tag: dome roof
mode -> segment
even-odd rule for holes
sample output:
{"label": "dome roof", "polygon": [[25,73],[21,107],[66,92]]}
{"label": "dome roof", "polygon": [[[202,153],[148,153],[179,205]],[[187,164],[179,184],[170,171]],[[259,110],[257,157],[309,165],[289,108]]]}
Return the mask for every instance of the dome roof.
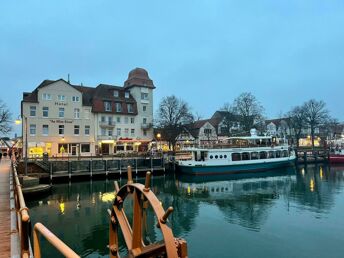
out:
{"label": "dome roof", "polygon": [[136,68],[132,70],[131,70],[128,75],[128,79],[125,81],[124,86],[127,87],[141,86],[151,88],[155,88],[153,82],[149,77],[148,73],[145,69],[141,68]]}
{"label": "dome roof", "polygon": [[149,79],[148,73],[145,69],[141,68],[136,68],[130,71],[128,76],[128,80],[132,78]]}

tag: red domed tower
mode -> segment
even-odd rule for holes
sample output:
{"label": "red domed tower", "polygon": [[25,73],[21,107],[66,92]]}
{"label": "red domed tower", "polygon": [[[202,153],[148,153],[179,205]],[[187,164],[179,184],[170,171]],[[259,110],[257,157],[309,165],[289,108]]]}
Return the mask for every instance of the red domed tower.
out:
{"label": "red domed tower", "polygon": [[136,68],[129,72],[128,78],[124,83],[124,87],[126,88],[130,88],[135,86],[151,88],[154,89],[155,87],[152,80],[149,77],[148,73],[145,69],[141,68]]}

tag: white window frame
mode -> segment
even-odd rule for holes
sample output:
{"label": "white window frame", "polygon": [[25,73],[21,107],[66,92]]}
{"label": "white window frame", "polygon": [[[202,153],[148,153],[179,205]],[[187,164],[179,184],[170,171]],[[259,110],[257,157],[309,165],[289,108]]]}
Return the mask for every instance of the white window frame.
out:
{"label": "white window frame", "polygon": [[58,101],[63,101],[64,103],[65,99],[65,95],[58,95],[57,98]]}
{"label": "white window frame", "polygon": [[133,104],[129,103],[127,105],[127,109],[128,113],[134,113],[134,111]]}
{"label": "white window frame", "polygon": [[[58,132],[59,136],[63,136],[65,131],[65,126],[63,125],[59,125],[58,128]],[[62,130],[62,134],[61,131],[60,130]]]}
{"label": "white window frame", "polygon": [[111,108],[112,110],[111,103],[110,101],[104,101],[104,110],[108,112],[110,112],[112,111]]}
{"label": "white window frame", "polygon": [[35,136],[36,134],[36,128],[37,130],[36,125],[37,124],[30,124],[29,128],[30,136]]}
{"label": "white window frame", "polygon": [[[74,127],[73,131],[75,136],[79,136],[80,134],[80,125],[74,125]],[[76,132],[77,129],[77,134]]]}
{"label": "white window frame", "polygon": [[80,102],[80,97],[78,96],[72,96],[72,102]]}
{"label": "white window frame", "polygon": [[[42,109],[42,116],[45,118],[49,117],[49,107],[43,106]],[[47,112],[46,114],[45,116],[45,112]]]}
{"label": "white window frame", "polygon": [[[42,135],[44,136],[48,136],[49,134],[49,125],[43,124],[42,127]],[[46,128],[46,133],[45,131]]]}
{"label": "white window frame", "polygon": [[[35,117],[36,116],[37,108],[36,106],[30,106],[30,111],[29,109],[30,115],[30,117]],[[33,116],[31,112],[35,113],[34,114]]]}
{"label": "white window frame", "polygon": [[122,112],[122,107],[121,103],[117,102],[115,103],[116,111],[117,112]]}
{"label": "white window frame", "polygon": [[76,119],[80,119],[80,109],[78,108],[74,108],[74,118]]}
{"label": "white window frame", "polygon": [[51,94],[47,93],[43,93],[42,96],[42,100],[51,100]]}
{"label": "white window frame", "polygon": [[[65,116],[65,109],[63,107],[59,107],[59,115],[58,113],[59,118],[64,118]],[[62,117],[61,115],[62,113]]]}
{"label": "white window frame", "polygon": [[90,125],[85,125],[84,132],[85,135],[89,136],[90,134]]}

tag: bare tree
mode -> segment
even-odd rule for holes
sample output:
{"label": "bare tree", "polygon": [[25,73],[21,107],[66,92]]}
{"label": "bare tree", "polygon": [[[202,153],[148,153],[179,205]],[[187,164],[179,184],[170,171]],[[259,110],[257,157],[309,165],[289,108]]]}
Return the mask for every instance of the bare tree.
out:
{"label": "bare tree", "polygon": [[339,128],[339,123],[338,119],[334,118],[329,118],[324,124],[324,132],[329,141],[337,137],[337,132]]}
{"label": "bare tree", "polygon": [[244,131],[247,132],[252,128],[255,127],[260,127],[261,124],[263,124],[263,113],[264,109],[263,107],[252,93],[246,92],[245,92],[235,99],[233,107],[235,112],[239,117],[241,125],[242,126]]}
{"label": "bare tree", "polygon": [[2,100],[0,100],[0,135],[2,135],[6,134],[11,131],[11,120],[12,122],[11,114],[5,103],[4,104]]}
{"label": "bare tree", "polygon": [[296,143],[296,146],[298,149],[299,145],[299,141],[301,137],[303,127],[304,129],[305,127],[305,122],[304,111],[302,107],[298,106],[297,106],[293,108],[287,113],[287,115],[289,119],[286,121],[288,121],[289,129],[293,131]]}
{"label": "bare tree", "polygon": [[194,115],[194,120],[197,121],[202,120],[203,119],[201,113],[200,115],[197,111]]}
{"label": "bare tree", "polygon": [[230,136],[232,127],[234,126],[237,121],[237,117],[235,114],[234,109],[229,103],[225,103],[223,107],[219,110],[224,112],[224,115],[222,123],[225,130],[225,134],[228,136]]}
{"label": "bare tree", "polygon": [[305,120],[311,131],[311,137],[313,152],[314,150],[315,129],[326,122],[327,121],[329,117],[329,113],[327,109],[326,108],[326,103],[322,101],[318,101],[314,99],[311,99],[303,104],[302,108],[304,113],[304,116]]}
{"label": "bare tree", "polygon": [[173,95],[163,98],[159,105],[157,122],[163,133],[164,138],[169,142],[169,146],[174,148],[176,141],[176,137],[181,133],[183,125],[193,122],[193,116],[187,103]]}

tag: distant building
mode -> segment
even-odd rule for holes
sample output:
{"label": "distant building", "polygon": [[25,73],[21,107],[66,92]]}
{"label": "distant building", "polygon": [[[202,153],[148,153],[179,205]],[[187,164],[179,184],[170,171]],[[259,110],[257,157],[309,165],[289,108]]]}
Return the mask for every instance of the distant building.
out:
{"label": "distant building", "polygon": [[[228,111],[216,111],[211,118],[212,123],[216,128],[217,133],[219,140],[226,138],[229,136],[235,135],[239,133],[240,133],[241,128],[239,120],[239,116],[235,115],[230,115]],[[229,120],[229,117],[232,117],[232,121],[226,121]]]}
{"label": "distant building", "polygon": [[207,120],[198,120],[191,124],[185,125],[181,134],[178,135],[176,139],[177,143],[182,145],[186,143],[194,144],[199,145],[204,145],[216,143],[218,139],[217,135],[216,124],[214,124],[214,121],[210,119],[205,119]]}
{"label": "distant building", "polygon": [[288,125],[289,119],[290,118],[279,118],[277,119],[265,120],[266,129],[266,133],[269,135],[271,135],[281,137],[286,137],[291,135],[291,128],[289,128],[289,123]]}
{"label": "distant building", "polygon": [[101,84],[94,88],[71,84],[63,79],[55,80],[45,80],[32,92],[23,94],[21,109],[23,121],[23,149],[25,149],[26,135],[28,144],[28,156],[40,156],[45,152],[52,156],[61,156],[66,155],[83,156],[102,154],[110,154],[120,151],[142,150],[147,148],[147,144],[153,139],[152,123],[153,119],[153,82],[149,77],[147,71],[141,68],[136,68],[130,72],[128,78],[125,82],[123,87]]}

